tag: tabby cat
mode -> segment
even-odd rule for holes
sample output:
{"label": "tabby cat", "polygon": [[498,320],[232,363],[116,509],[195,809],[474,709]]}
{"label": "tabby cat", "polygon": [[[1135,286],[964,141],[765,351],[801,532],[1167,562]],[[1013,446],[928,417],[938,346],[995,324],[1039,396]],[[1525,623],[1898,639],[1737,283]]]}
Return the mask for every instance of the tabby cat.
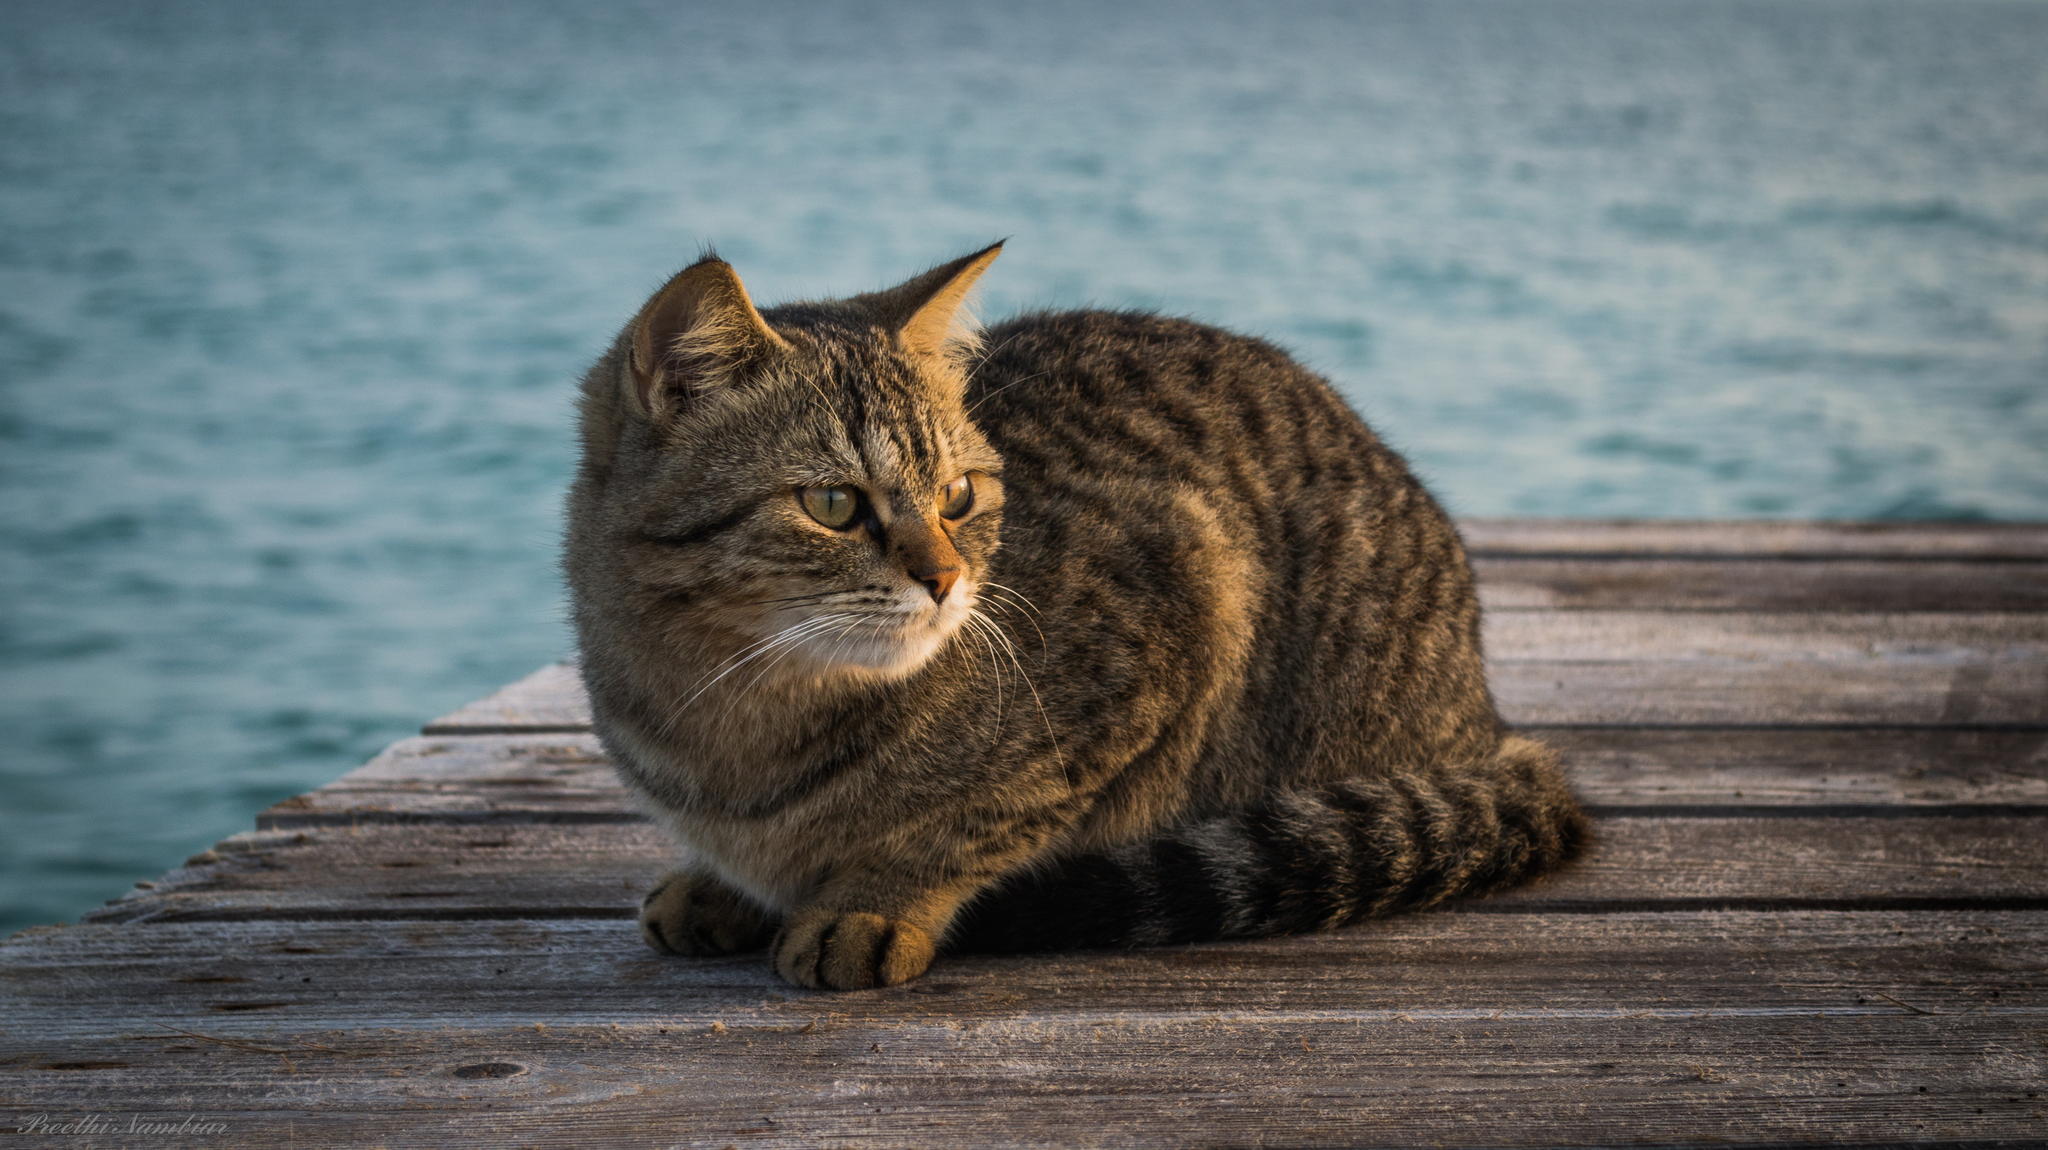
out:
{"label": "tabby cat", "polygon": [[1319,377],[1267,343],[1179,319],[1108,310],[1031,314],[977,332],[962,303],[999,244],[872,295],[757,310],[730,265],[708,254],[659,289],[585,378],[565,559],[596,728],[624,780],[683,845],[682,862],[646,896],[640,924],[657,949],[702,956],[770,945],[775,970],[805,987],[855,988],[901,983],[927,970],[937,951],[1153,945],[1321,929],[1502,887],[1556,867],[1585,842],[1587,825],[1549,749],[1503,729],[1484,678],[1474,583],[1457,533],[1421,484]]}

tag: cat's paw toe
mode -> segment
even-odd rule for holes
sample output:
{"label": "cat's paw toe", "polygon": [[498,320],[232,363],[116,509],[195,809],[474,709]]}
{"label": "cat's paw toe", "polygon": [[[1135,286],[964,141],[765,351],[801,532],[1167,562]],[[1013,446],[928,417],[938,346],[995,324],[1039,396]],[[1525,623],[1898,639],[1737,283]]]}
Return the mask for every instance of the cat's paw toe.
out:
{"label": "cat's paw toe", "polygon": [[756,949],[765,944],[774,926],[765,914],[717,880],[676,871],[663,877],[643,900],[639,918],[644,938],[653,948],[664,953],[692,956],[714,956]]}
{"label": "cat's paw toe", "polygon": [[912,923],[872,913],[819,911],[794,916],[774,942],[774,962],[779,975],[792,983],[813,988],[847,990],[900,984],[921,975],[931,964],[936,949],[930,934]]}

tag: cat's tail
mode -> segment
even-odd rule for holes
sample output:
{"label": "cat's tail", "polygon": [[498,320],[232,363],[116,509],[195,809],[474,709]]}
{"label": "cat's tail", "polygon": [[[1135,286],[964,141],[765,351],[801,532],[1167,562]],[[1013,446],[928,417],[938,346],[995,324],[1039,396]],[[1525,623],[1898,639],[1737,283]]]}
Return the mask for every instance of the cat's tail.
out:
{"label": "cat's tail", "polygon": [[1092,947],[1131,947],[1311,931],[1432,905],[1453,896],[1485,894],[1549,871],[1579,853],[1589,838],[1589,826],[1549,747],[1530,739],[1509,735],[1490,761],[1344,780],[1281,793],[1248,810],[1175,828],[1152,840],[1105,852],[1071,857],[1006,880],[965,909],[948,942],[955,951],[1005,952]]}

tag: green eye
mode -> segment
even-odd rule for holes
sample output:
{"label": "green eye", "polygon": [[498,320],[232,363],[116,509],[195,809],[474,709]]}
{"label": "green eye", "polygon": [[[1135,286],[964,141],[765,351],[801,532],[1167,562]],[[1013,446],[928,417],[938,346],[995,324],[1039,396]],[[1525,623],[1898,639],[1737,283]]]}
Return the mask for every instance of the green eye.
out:
{"label": "green eye", "polygon": [[842,486],[804,488],[799,492],[800,500],[805,510],[820,523],[833,529],[844,529],[851,525],[859,515],[860,499],[857,489]]}
{"label": "green eye", "polygon": [[957,519],[967,514],[974,506],[974,491],[970,476],[964,475],[941,488],[940,501],[940,515],[948,519]]}

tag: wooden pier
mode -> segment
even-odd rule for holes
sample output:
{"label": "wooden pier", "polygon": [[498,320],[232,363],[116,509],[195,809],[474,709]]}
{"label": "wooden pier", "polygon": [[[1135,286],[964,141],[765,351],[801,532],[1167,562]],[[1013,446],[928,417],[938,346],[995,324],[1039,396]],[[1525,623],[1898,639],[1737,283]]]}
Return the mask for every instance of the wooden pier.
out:
{"label": "wooden pier", "polygon": [[519,1146],[1107,1145],[1476,1146],[1773,1144],[2048,1145],[2048,526],[1474,522],[1465,525],[1484,590],[1493,681],[1510,719],[1558,743],[1598,821],[1598,850],[1564,876],[1495,898],[1319,936],[1108,954],[948,959],[905,988],[842,994],[802,992],[777,981],[762,958],[664,959],[645,948],[631,920],[638,895],[663,865],[662,837],[629,808],[600,753],[572,670],[552,667],[434,722],[343,779],[267,810],[243,833],[69,927],[29,930],[0,945],[0,1145]]}

